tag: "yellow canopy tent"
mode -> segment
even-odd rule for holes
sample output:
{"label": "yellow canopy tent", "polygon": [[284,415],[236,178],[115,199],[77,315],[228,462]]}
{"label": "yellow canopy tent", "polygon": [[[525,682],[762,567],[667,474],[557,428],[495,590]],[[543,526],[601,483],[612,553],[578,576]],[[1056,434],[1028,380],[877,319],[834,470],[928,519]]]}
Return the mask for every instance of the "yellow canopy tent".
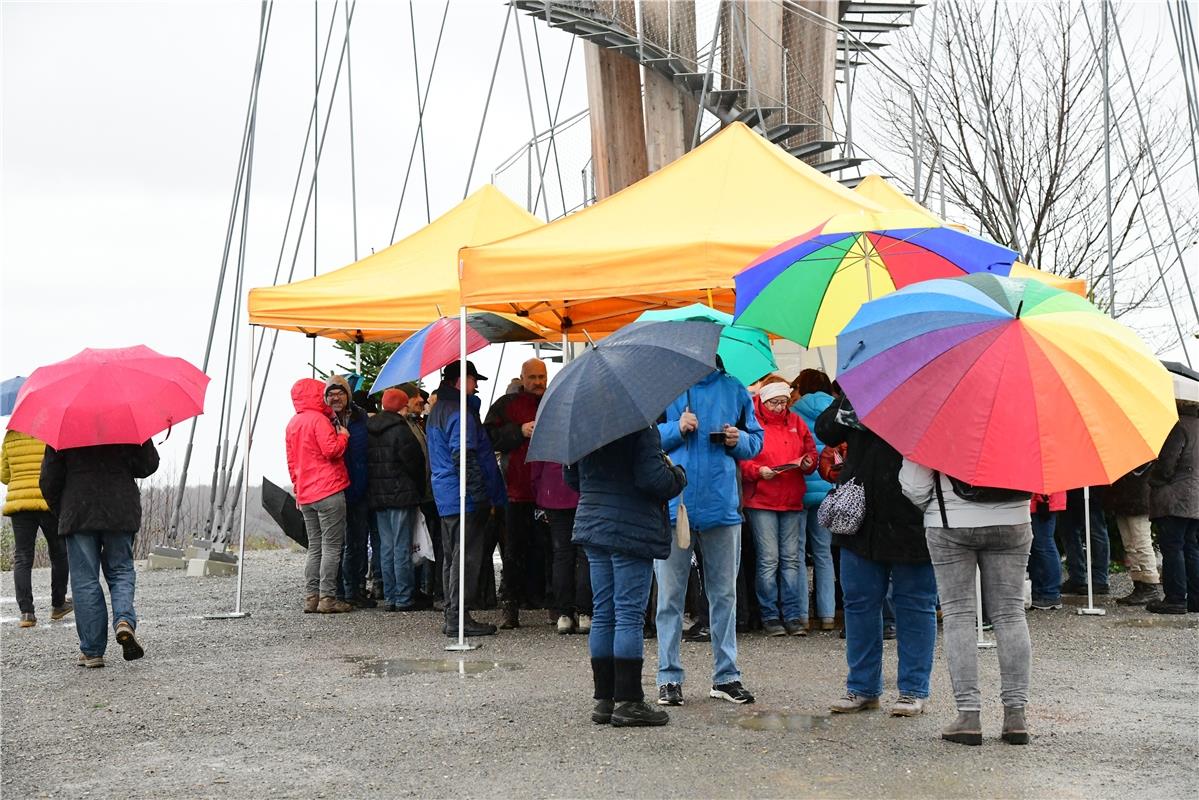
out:
{"label": "yellow canopy tent", "polygon": [[[966,229],[962,226],[944,221],[899,190],[879,175],[869,175],[858,184],[854,191],[891,210],[913,212],[929,219],[932,226],[947,226]],[[1083,297],[1087,296],[1086,283],[1083,279],[1070,278],[1039,270],[1021,262],[1016,262],[1010,273],[1011,278],[1033,278],[1053,287],[1074,293]]]}
{"label": "yellow canopy tent", "polygon": [[[425,227],[384,250],[329,273],[284,285],[252,289],[248,297],[250,324],[351,341],[400,340],[443,315],[457,315],[461,303],[458,278],[458,252],[463,246],[483,244],[534,229],[544,224],[488,183]],[[537,329],[534,325],[521,321],[526,328]]]}
{"label": "yellow canopy tent", "polygon": [[583,330],[596,337],[631,321],[647,309],[681,306],[701,302],[729,312],[733,311],[733,276],[764,251],[843,212],[884,210],[876,202],[849,190],[781,150],[740,123],[734,123],[696,149],[626,189],[579,212],[523,234],[461,251],[463,303],[471,308],[516,313],[555,331]]}

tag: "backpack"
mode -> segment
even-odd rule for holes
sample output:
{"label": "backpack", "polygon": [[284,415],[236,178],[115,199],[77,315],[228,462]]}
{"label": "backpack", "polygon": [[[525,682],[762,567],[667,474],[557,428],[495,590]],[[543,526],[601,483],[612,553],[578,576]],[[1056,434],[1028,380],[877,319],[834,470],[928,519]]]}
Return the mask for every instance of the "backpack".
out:
{"label": "backpack", "polygon": [[[1018,490],[979,486],[974,485],[948,475],[954,493],[960,498],[968,502],[981,503],[1000,503],[1018,500],[1031,501],[1032,493]],[[942,474],[934,470],[934,487],[940,510],[943,527],[949,528],[940,478]]]}

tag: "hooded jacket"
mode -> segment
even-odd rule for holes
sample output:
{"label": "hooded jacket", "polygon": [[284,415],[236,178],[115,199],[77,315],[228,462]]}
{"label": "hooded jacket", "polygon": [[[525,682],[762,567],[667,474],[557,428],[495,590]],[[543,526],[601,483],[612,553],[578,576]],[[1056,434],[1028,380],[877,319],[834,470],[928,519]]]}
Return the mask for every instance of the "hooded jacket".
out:
{"label": "hooded jacket", "polygon": [[[815,434],[815,424],[818,417],[834,400],[832,395],[822,392],[812,392],[801,397],[790,409],[801,417],[812,434],[818,454],[824,451],[825,445]],[[831,490],[833,485],[822,477],[817,472],[807,477],[805,484],[804,507],[815,509]]]}
{"label": "hooded jacket", "polygon": [[[459,515],[460,392],[452,383],[443,383],[435,393],[437,400],[427,420],[426,432],[434,498],[441,516],[455,516]],[[466,433],[467,461],[466,511],[470,512],[487,505],[501,507],[506,505],[507,495],[490,440],[480,420],[481,401],[476,394],[468,397],[468,417]]]}
{"label": "hooded jacket", "polygon": [[488,413],[484,424],[491,442],[496,451],[504,455],[504,473],[509,501],[514,502],[534,502],[535,494],[531,478],[530,468],[526,461],[530,439],[522,434],[522,425],[535,420],[541,397],[522,390],[512,394],[507,394],[495,401]]}
{"label": "hooded jacket", "polygon": [[50,509],[58,518],[58,534],[64,536],[79,532],[106,532],[135,533],[140,529],[142,515],[140,490],[135,480],[151,476],[159,467],[159,456],[152,441],[148,440],[141,445],[104,445],[57,450],[47,445],[41,469],[40,489]]}
{"label": "hooded jacket", "polygon": [[1160,454],[1149,474],[1150,493],[1150,516],[1155,519],[1168,516],[1199,520],[1199,406],[1189,403],[1179,403],[1179,419],[1167,437]]}
{"label": "hooded jacket", "polygon": [[8,487],[2,513],[5,517],[21,512],[48,512],[48,505],[40,490],[39,479],[46,445],[34,437],[10,429],[5,433],[0,459],[0,482]]}
{"label": "hooded jacket", "polygon": [[1118,517],[1127,516],[1145,516],[1149,514],[1150,489],[1148,476],[1152,464],[1146,464],[1123,476],[1113,483],[1104,496],[1104,510]]}
{"label": "hooded jacket", "polygon": [[424,451],[413,430],[412,424],[399,413],[383,411],[368,419],[366,424],[369,436],[367,453],[368,479],[368,501],[371,509],[405,508],[418,505],[424,499],[427,475]]}
{"label": "hooded jacket", "polygon": [[[687,488],[681,497],[686,506],[691,527],[698,531],[741,523],[737,461],[752,458],[761,451],[763,431],[755,415],[750,395],[741,382],[723,372],[715,370],[669,405],[665,412],[665,422],[658,425],[662,447],[674,463],[684,467],[687,475]],[[730,447],[709,441],[709,434],[720,430],[724,424],[734,425],[741,430],[737,445]],[[685,436],[680,432],[678,421],[687,408],[698,417],[699,429]],[[679,496],[671,500],[670,519],[676,520]]]}
{"label": "hooded jacket", "polygon": [[537,508],[559,510],[573,509],[577,507],[579,498],[577,490],[566,483],[563,474],[563,466],[553,462],[529,462],[530,475]]}
{"label": "hooded jacket", "polygon": [[814,439],[802,419],[789,410],[777,414],[766,408],[759,397],[755,396],[753,401],[756,417],[764,432],[762,448],[756,457],[740,462],[743,492],[743,505],[747,508],[777,511],[801,511],[804,507],[805,473],[798,469],[782,472],[769,481],[760,477],[760,468],[777,466],[786,463],[797,463],[806,455],[812,456],[812,467],[808,474],[815,469],[816,449]]}
{"label": "hooded jacket", "polygon": [[324,383],[314,379],[300,379],[292,386],[291,395],[296,414],[288,423],[285,433],[285,440],[288,469],[297,503],[303,505],[314,503],[346,489],[350,484],[344,459],[349,437],[348,432],[340,432],[335,429],[329,416],[329,408],[324,401]]}
{"label": "hooded jacket", "polygon": [[[350,483],[346,490],[346,503],[356,503],[366,499],[368,490],[368,436],[367,423],[369,416],[364,410],[353,402],[348,381],[341,375],[331,375],[325,382],[324,390],[326,394],[331,386],[339,386],[347,395],[346,415],[347,419],[345,426],[349,433],[349,439],[344,456],[347,472]],[[327,413],[332,414],[331,408]]]}

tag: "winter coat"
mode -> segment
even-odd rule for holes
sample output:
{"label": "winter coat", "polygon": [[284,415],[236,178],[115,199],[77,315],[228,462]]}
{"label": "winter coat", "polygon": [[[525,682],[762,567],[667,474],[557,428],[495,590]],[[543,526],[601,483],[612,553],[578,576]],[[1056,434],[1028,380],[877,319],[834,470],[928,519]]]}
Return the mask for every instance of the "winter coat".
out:
{"label": "winter coat", "polygon": [[407,508],[421,503],[425,495],[427,472],[424,453],[410,423],[399,413],[383,411],[367,420],[368,440],[367,458],[368,474],[368,500],[371,509]]}
{"label": "winter coat", "polygon": [[853,535],[833,535],[832,544],[850,550],[860,557],[883,562],[926,563],[930,561],[925,538],[923,513],[906,498],[899,483],[899,472],[903,458],[896,450],[858,422],[848,398],[842,397],[829,406],[817,419],[816,432],[829,448],[845,442],[847,446],[846,460],[840,472],[839,480],[842,484],[855,477],[865,488],[865,513],[860,529]]}
{"label": "winter coat", "polygon": [[[802,418],[789,410],[779,413],[771,412],[755,395],[753,402],[756,417],[764,432],[762,450],[753,458],[740,462],[744,507],[776,511],[798,511],[804,509],[805,475],[814,471],[816,462],[816,448],[814,440]],[[760,477],[760,468],[777,466],[786,463],[798,463],[805,455],[812,456],[812,468],[805,472],[795,469],[780,473],[769,481]]]}
{"label": "winter coat", "polygon": [[1048,495],[1042,494],[1034,494],[1030,501],[1030,512],[1035,514],[1043,511],[1051,513],[1067,509],[1067,497],[1066,492],[1056,492]]}
{"label": "winter coat", "polygon": [[[438,399],[427,420],[426,432],[434,498],[441,516],[457,516],[459,512],[460,392],[450,383],[443,383],[435,393]],[[506,506],[507,494],[495,457],[493,447],[480,419],[480,399],[474,394],[468,397],[468,407],[466,467],[467,471],[466,508],[468,512],[487,505],[498,507]]]}
{"label": "winter coat", "polygon": [[522,425],[535,420],[541,396],[523,391],[506,395],[495,401],[488,413],[484,425],[495,450],[503,454],[505,478],[509,500],[513,502],[531,502],[535,500],[529,465],[525,461],[530,441],[522,432]]}
{"label": "winter coat", "polygon": [[46,445],[34,437],[10,429],[5,433],[0,459],[0,482],[8,487],[2,513],[7,517],[19,512],[45,512],[49,508],[39,488],[39,478]]}
{"label": "winter coat", "polygon": [[346,489],[350,483],[344,458],[349,439],[348,432],[336,430],[329,416],[329,408],[324,401],[324,383],[314,379],[300,379],[292,386],[291,395],[296,413],[286,426],[285,445],[289,473],[297,504],[307,505],[326,498]]}
{"label": "winter coat", "polygon": [[1147,464],[1119,478],[1107,491],[1104,498],[1104,510],[1116,516],[1145,516],[1149,514],[1150,489],[1148,475],[1151,464]]}
{"label": "winter coat", "polygon": [[[741,523],[737,461],[752,458],[761,450],[763,432],[755,416],[750,395],[738,380],[722,372],[714,371],[674,401],[665,411],[665,421],[658,426],[663,448],[674,462],[684,467],[688,476],[688,484],[682,500],[686,505],[691,526],[698,531]],[[725,423],[741,429],[737,445],[731,448],[709,441],[709,434],[720,430]],[[678,420],[688,407],[698,417],[699,429],[685,436],[679,431]],[[671,520],[676,519],[679,497],[671,501]]]}
{"label": "winter coat", "polygon": [[577,545],[592,546],[644,559],[666,559],[670,554],[673,534],[666,503],[681,493],[687,484],[687,475],[681,466],[670,464],[661,449],[660,437],[656,428],[648,427],[617,440],[587,455],[577,464],[564,468],[564,480],[580,493],[571,541]]}
{"label": "winter coat", "polygon": [[345,426],[349,433],[349,438],[344,455],[344,459],[350,483],[345,492],[346,502],[350,504],[365,500],[369,490],[368,457],[369,440],[368,425],[369,415],[361,408],[351,402],[347,407],[348,421]]}
{"label": "winter coat", "polygon": [[[998,502],[972,502],[958,496],[949,477],[944,474],[936,475],[933,470],[904,458],[899,474],[899,480],[904,494],[916,507],[924,510],[924,527],[929,528],[973,528],[1006,525],[1012,526],[1029,523],[1031,519],[1030,501],[1024,496]],[[939,478],[942,498],[937,498],[935,478]],[[943,520],[941,500],[943,500],[945,516]]]}
{"label": "winter coat", "polygon": [[529,462],[530,474],[537,508],[562,510],[577,508],[579,496],[577,491],[565,482],[562,465],[551,462]]}
{"label": "winter coat", "polygon": [[[814,433],[816,419],[834,400],[833,396],[823,392],[812,392],[803,396],[790,409],[798,414],[812,433],[818,453],[822,453],[826,446]],[[832,489],[833,484],[826,480],[817,472],[806,479],[805,484],[804,507],[815,508]]]}
{"label": "winter coat", "polygon": [[1150,496],[1150,516],[1155,519],[1168,516],[1199,520],[1199,406],[1179,403],[1179,419],[1165,441],[1160,454],[1149,474]]}
{"label": "winter coat", "polygon": [[140,489],[135,480],[151,476],[159,467],[159,456],[152,441],[148,440],[141,445],[104,445],[57,450],[47,445],[41,469],[40,489],[50,509],[58,518],[58,535],[63,536],[79,532],[108,532],[135,533],[140,529],[142,515]]}

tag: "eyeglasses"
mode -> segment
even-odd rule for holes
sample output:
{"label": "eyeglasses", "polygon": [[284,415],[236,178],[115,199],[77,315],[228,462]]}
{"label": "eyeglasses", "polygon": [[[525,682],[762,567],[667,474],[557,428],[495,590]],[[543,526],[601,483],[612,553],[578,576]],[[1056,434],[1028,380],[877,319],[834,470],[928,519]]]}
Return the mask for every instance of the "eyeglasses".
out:
{"label": "eyeglasses", "polygon": [[785,407],[788,402],[788,398],[784,397],[777,397],[763,402],[765,405],[781,407]]}

